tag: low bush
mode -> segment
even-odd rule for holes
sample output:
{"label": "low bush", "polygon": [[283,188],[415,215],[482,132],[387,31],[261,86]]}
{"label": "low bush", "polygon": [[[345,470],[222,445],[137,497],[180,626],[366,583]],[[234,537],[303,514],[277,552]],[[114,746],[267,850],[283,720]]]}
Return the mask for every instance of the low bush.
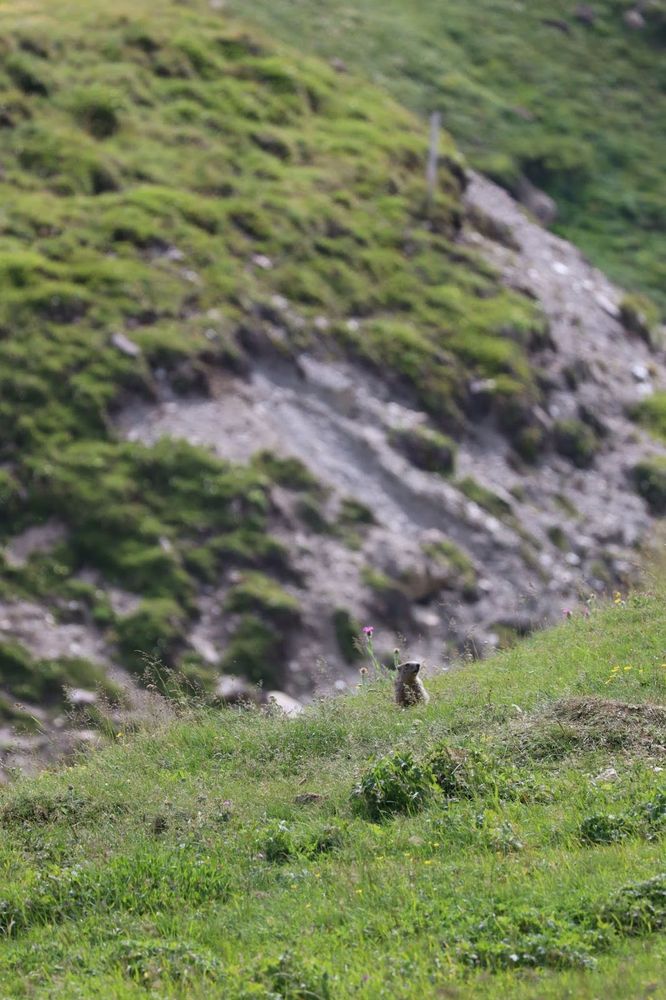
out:
{"label": "low bush", "polygon": [[598,438],[592,429],[581,421],[571,419],[557,422],[553,429],[553,440],[555,448],[562,456],[568,459],[579,468],[587,468],[591,466],[599,447]]}
{"label": "low bush", "polygon": [[637,492],[647,503],[653,514],[659,516],[666,513],[666,459],[661,456],[656,456],[642,460],[633,467],[633,478]]}
{"label": "low bush", "polygon": [[643,400],[631,410],[631,414],[634,419],[644,426],[656,437],[666,442],[666,391],[659,391]]}
{"label": "low bush", "polygon": [[455,443],[441,432],[420,425],[409,428],[396,428],[391,431],[390,436],[391,443],[406,456],[413,465],[422,470],[447,476],[453,473],[455,465],[456,448]]}
{"label": "low bush", "polygon": [[395,751],[378,760],[363,776],[352,792],[352,800],[356,809],[371,820],[381,820],[393,815],[401,813],[410,815],[419,811],[430,801],[437,790],[435,774],[429,764],[418,762],[410,752]]}

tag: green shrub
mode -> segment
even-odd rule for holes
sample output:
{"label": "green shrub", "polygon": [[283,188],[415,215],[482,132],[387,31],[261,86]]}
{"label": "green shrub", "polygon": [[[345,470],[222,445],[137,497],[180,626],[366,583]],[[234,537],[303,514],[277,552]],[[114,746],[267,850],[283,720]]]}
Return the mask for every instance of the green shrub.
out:
{"label": "green shrub", "polygon": [[467,477],[456,482],[457,488],[468,498],[499,519],[505,518],[512,513],[512,508],[510,503],[482,485],[471,477]]}
{"label": "green shrub", "polygon": [[427,763],[419,763],[410,752],[394,751],[379,760],[364,773],[351,795],[355,808],[370,820],[380,820],[399,813],[411,815],[419,811],[431,800],[437,789],[436,779],[432,769]]}
{"label": "green shrub", "polygon": [[285,647],[285,638],[278,630],[255,615],[247,614],[241,620],[231,637],[224,653],[221,666],[223,672],[241,675],[258,684],[264,683],[270,686],[278,684],[282,679],[284,669]]}
{"label": "green shrub", "polygon": [[363,654],[359,646],[359,637],[361,633],[361,625],[346,609],[337,609],[333,612],[332,621],[338,647],[346,663],[353,664],[362,659]]}
{"label": "green shrub", "polygon": [[484,968],[495,971],[519,968],[580,969],[594,969],[596,962],[591,952],[599,945],[599,936],[589,932],[582,932],[577,928],[572,928],[562,921],[558,923],[554,920],[545,920],[542,932],[524,934],[514,931],[512,935],[505,934],[504,940],[480,940],[465,944],[457,951],[462,962],[472,967]]}
{"label": "green shrub", "polygon": [[423,547],[423,553],[435,561],[441,569],[450,574],[450,586],[456,589],[460,589],[467,600],[474,600],[478,595],[477,585],[478,575],[474,564],[469,556],[453,542],[447,539],[425,543]]}
{"label": "green shrub", "polygon": [[225,602],[225,608],[228,612],[241,614],[250,613],[259,614],[283,630],[298,624],[300,617],[300,608],[297,599],[287,592],[274,580],[259,572],[253,571],[244,574],[239,582],[230,589]]}
{"label": "green shrub", "polygon": [[262,965],[257,974],[268,986],[270,996],[283,998],[283,1000],[335,1000],[328,972],[322,972],[314,962],[300,960],[289,952],[285,952],[277,958]]}
{"label": "green shrub", "polygon": [[316,827],[293,828],[285,820],[276,820],[267,824],[261,832],[259,847],[266,860],[272,863],[283,863],[298,855],[311,858],[334,851],[343,844],[348,832],[344,824],[334,823]]}
{"label": "green shrub", "polygon": [[620,303],[620,320],[627,330],[640,337],[650,346],[655,349],[663,347],[661,331],[659,321],[660,317],[658,308],[646,295],[626,295]]}
{"label": "green shrub", "polygon": [[666,442],[666,392],[660,391],[643,400],[633,408],[631,416],[661,440]]}
{"label": "green shrub", "polygon": [[292,832],[285,821],[276,821],[264,831],[261,845],[263,853],[267,861],[274,863],[288,861],[297,850]]}
{"label": "green shrub", "polygon": [[619,932],[632,936],[652,934],[666,927],[666,874],[660,874],[648,880],[627,885],[621,889],[613,899],[599,910],[598,917],[601,923],[609,924]]}
{"label": "green shrub", "polygon": [[466,750],[443,744],[432,752],[428,758],[428,764],[442,793],[448,798],[469,798],[484,793],[494,781],[489,758],[478,750]]}
{"label": "green shrub", "polygon": [[105,139],[117,132],[120,126],[119,110],[122,103],[120,94],[98,85],[74,93],[70,99],[70,108],[77,122],[96,139]]}
{"label": "green shrub", "polygon": [[174,665],[174,655],[182,639],[183,614],[177,603],[167,598],[153,598],[144,600],[135,612],[116,621],[115,631],[118,647],[124,663],[134,672],[140,675],[144,673],[147,667],[158,662],[169,668]]}
{"label": "green shrub", "polygon": [[656,515],[666,514],[666,458],[657,456],[650,458],[646,458],[633,467],[633,478],[637,492],[646,501],[652,512]]}
{"label": "green shrub", "polygon": [[521,428],[514,433],[512,439],[512,445],[519,456],[526,462],[530,464],[535,464],[543,454],[546,442],[546,436],[543,430],[537,426],[529,426]]}
{"label": "green shrub", "polygon": [[580,825],[580,837],[585,842],[593,844],[611,844],[624,839],[634,831],[632,825],[626,816],[618,816],[611,814],[600,814],[587,817]]}
{"label": "green shrub", "polygon": [[0,642],[0,676],[4,685],[11,691],[14,697],[36,704],[64,702],[66,687],[82,687],[93,690],[100,688],[113,698],[117,693],[117,687],[107,679],[104,668],[81,658],[69,657],[50,659],[34,659],[25,648],[16,642]]}
{"label": "green shrub", "polygon": [[599,844],[614,843],[632,836],[640,836],[648,840],[656,839],[666,831],[666,791],[659,791],[655,797],[619,815],[601,814],[588,817],[581,823],[580,836],[584,842]]}
{"label": "green shrub", "polygon": [[44,67],[38,63],[36,59],[22,53],[12,53],[6,58],[5,67],[11,79],[22,92],[28,95],[47,96],[50,88],[44,74]]}
{"label": "green shrub", "polygon": [[453,473],[455,464],[456,447],[453,441],[441,433],[430,428],[418,425],[410,428],[395,428],[390,433],[390,440],[394,447],[402,451],[409,460],[418,468],[430,472],[438,473],[445,476]]}
{"label": "green shrub", "polygon": [[587,468],[591,466],[599,446],[598,438],[590,427],[578,420],[571,419],[557,422],[553,429],[553,440],[555,448],[561,455],[567,458],[578,468]]}

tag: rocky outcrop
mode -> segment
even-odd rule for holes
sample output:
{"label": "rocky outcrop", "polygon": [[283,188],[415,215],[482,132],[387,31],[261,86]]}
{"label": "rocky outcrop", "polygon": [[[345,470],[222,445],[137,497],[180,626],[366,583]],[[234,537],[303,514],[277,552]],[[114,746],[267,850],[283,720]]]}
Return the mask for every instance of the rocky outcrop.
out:
{"label": "rocky outcrop", "polygon": [[[282,629],[283,692],[261,696],[241,678],[223,677],[216,696],[223,702],[275,702],[291,714],[315,691],[332,691],[357,682],[352,629],[372,621],[378,654],[390,656],[394,646],[436,669],[463,650],[475,656],[560,616],[562,608],[630,582],[638,568],[640,546],[650,538],[656,506],[638,494],[635,471],[664,453],[627,416],[638,401],[664,384],[664,357],[632,324],[624,324],[623,295],[572,246],[543,229],[507,193],[480,176],[470,174],[466,197],[468,216],[459,241],[499,271],[505,283],[537,299],[548,321],[548,333],[533,342],[530,353],[543,390],[542,403],[501,409],[494,379],[470,386],[466,431],[451,442],[435,429],[407,392],[401,393],[360,365],[309,350],[292,359],[276,350],[254,352],[245,369],[208,378],[209,394],[182,398],[163,382],[157,403],[132,403],[117,417],[118,434],[150,444],[166,436],[210,447],[220,457],[244,464],[257,452],[299,459],[319,484],[315,502],[279,484],[272,487],[270,533],[288,552],[290,571],[281,588],[285,606],[298,608]],[[20,603],[2,608],[1,636],[23,639],[39,655],[85,655],[113,670],[113,652],[89,623],[56,621],[45,609]],[[232,572],[201,588],[195,624],[186,638],[191,649],[208,665],[220,665],[230,641],[233,618],[225,609],[243,574]],[[61,528],[54,524],[10,542],[7,553],[19,563],[26,551],[57,543]],[[107,598],[119,616],[135,610],[137,596],[109,591]],[[5,758],[12,761],[26,751],[5,739]],[[285,300],[275,306],[283,313],[293,308]]]}

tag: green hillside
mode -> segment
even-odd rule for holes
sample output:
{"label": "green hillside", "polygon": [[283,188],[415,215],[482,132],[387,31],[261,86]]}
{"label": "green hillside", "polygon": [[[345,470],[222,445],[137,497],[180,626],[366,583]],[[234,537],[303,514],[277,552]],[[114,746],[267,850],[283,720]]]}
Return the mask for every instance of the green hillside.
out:
{"label": "green hillside", "polygon": [[[662,171],[665,157],[664,42],[666,38],[666,10],[662,0],[633,5],[626,0],[604,0],[591,4],[577,4],[570,0],[532,0],[528,3],[457,0],[435,3],[424,0],[361,0],[354,4],[313,0],[257,0],[252,6],[233,0],[224,8],[254,19],[273,34],[342,63],[374,80],[419,113],[442,110],[444,122],[473,164],[515,190],[521,172],[556,198],[560,211],[555,227],[621,284],[648,292],[666,309],[663,234],[666,223],[666,193]],[[623,17],[632,6],[644,9],[645,26],[639,31],[628,26]],[[577,8],[592,8],[592,23],[575,17]]]}
{"label": "green hillside", "polygon": [[[461,430],[469,377],[495,377],[495,406],[510,427],[541,395],[528,354],[545,327],[532,301],[505,290],[486,265],[454,241],[461,220],[460,169],[454,147],[445,147],[434,203],[427,205],[424,177],[427,137],[423,124],[375,89],[315,61],[306,60],[227,22],[206,3],[54,3],[9,3],[0,10],[0,198],[0,540],[51,517],[66,530],[55,551],[35,555],[20,568],[0,560],[0,594],[38,598],[63,615],[70,601],[79,602],[116,643],[122,663],[138,671],[137,649],[200,674],[197,662],[181,663],[183,629],[192,615],[195,589],[234,565],[289,578],[287,551],[268,535],[271,486],[279,481],[317,501],[317,484],[294,464],[258,459],[250,468],[234,468],[187,444],[148,448],[118,440],[113,418],[127,400],[154,400],[165,383],[179,393],[206,392],[212,367],[242,373],[258,350],[289,356],[306,346],[351,355],[421,404],[444,430]],[[35,664],[15,647],[0,650],[3,673],[22,698],[30,698],[31,675],[46,671],[80,684],[82,664]],[[279,621],[257,624],[251,613],[240,638],[242,656],[255,665],[280,659]],[[142,607],[120,622],[92,583],[76,577],[83,569],[144,597]],[[265,611],[281,585],[263,579],[248,611]]]}
{"label": "green hillside", "polygon": [[664,745],[666,741],[666,625],[663,584],[652,591],[570,619],[491,660],[430,679],[431,704],[406,711],[394,707],[389,681],[361,675],[357,693],[323,702],[296,719],[231,709],[175,711],[157,698],[147,709],[142,731],[118,734],[114,746],[60,772],[22,780],[0,792],[0,873],[0,980],[6,997],[219,997],[225,1000],[454,997],[591,998],[618,1000],[658,995],[666,954],[666,910]]}

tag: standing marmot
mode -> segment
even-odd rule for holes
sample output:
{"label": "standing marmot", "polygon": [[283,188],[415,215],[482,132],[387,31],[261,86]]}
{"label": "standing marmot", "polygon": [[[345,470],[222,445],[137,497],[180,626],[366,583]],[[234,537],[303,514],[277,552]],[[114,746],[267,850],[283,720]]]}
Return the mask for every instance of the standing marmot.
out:
{"label": "standing marmot", "polygon": [[415,661],[408,661],[396,666],[398,675],[395,684],[395,694],[397,704],[402,707],[408,707],[419,703],[428,704],[429,696],[422,682],[418,676],[421,664]]}

